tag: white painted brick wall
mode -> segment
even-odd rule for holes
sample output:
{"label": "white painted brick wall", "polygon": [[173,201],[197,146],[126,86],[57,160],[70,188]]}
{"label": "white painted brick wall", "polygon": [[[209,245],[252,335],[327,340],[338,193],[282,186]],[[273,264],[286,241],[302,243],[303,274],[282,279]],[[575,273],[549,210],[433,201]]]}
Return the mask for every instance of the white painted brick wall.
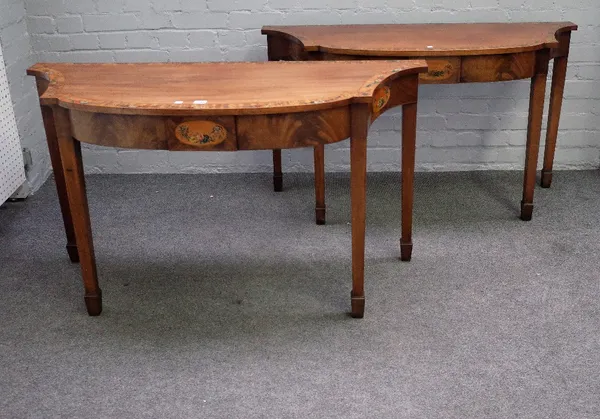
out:
{"label": "white painted brick wall", "polygon": [[[556,161],[556,168],[598,168],[600,148],[600,2],[595,0],[297,0],[25,0],[28,28],[38,60],[88,62],[266,60],[266,37],[259,34],[261,26],[269,24],[415,23],[422,22],[502,22],[572,20],[581,27],[574,33]],[[422,86],[420,96],[417,166],[421,170],[520,169],[523,165],[529,90],[528,80],[508,83]],[[86,147],[86,171],[96,173],[271,171],[270,152],[207,153],[184,153],[148,152]],[[383,115],[373,126],[369,143],[369,165],[371,170],[399,170],[400,112]],[[285,171],[312,171],[311,149],[287,151],[284,156]],[[349,165],[348,142],[327,147],[327,170],[347,170]]]}
{"label": "white painted brick wall", "polygon": [[[32,22],[27,22],[24,0],[0,0],[0,38],[7,72],[7,76],[17,124],[22,147],[26,147],[31,151],[32,159],[32,164],[27,171],[28,190],[33,191],[38,189],[50,175],[50,165],[42,122],[37,93],[34,80],[25,74],[27,68],[36,61],[35,55],[31,48],[27,26]],[[37,26],[41,32],[54,33],[54,18],[46,16],[32,18],[36,22],[31,25]]]}

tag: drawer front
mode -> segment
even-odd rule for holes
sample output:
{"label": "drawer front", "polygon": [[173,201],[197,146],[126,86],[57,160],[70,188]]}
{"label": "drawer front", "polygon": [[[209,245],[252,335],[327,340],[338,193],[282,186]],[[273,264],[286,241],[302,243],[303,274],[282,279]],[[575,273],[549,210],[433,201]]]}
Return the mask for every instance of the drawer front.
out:
{"label": "drawer front", "polygon": [[107,114],[70,110],[71,123],[73,136],[80,141],[103,146],[139,149],[151,149],[193,151],[222,151],[237,150],[237,141],[235,133],[235,118],[231,116],[205,118],[200,116],[184,117],[177,117]]}
{"label": "drawer front", "polygon": [[343,107],[319,111],[269,115],[251,115],[239,116],[237,120],[238,138],[240,150],[285,149],[290,148],[309,147],[341,141],[350,137],[350,114],[348,105]]}
{"label": "drawer front", "polygon": [[535,51],[522,53],[480,56],[470,56],[462,58],[461,82],[484,82],[507,81],[528,78],[534,76],[535,66]]}
{"label": "drawer front", "polygon": [[82,142],[103,146],[138,149],[156,149],[163,150],[167,148],[164,118],[160,116],[130,115],[107,114],[74,110],[70,110],[71,127],[73,137]]}

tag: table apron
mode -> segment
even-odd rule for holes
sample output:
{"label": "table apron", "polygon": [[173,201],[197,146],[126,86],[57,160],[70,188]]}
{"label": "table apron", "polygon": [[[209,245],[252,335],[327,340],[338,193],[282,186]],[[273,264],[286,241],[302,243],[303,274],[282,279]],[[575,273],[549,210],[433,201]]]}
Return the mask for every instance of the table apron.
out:
{"label": "table apron", "polygon": [[541,50],[516,53],[488,55],[433,57],[424,57],[420,56],[404,57],[362,56],[355,55],[347,56],[336,54],[322,53],[321,60],[337,60],[392,59],[426,59],[429,68],[428,72],[420,74],[419,79],[421,84],[447,84],[466,83],[507,81],[531,78],[535,73],[536,54],[544,53],[548,50]]}
{"label": "table apron", "polygon": [[156,116],[108,114],[70,110],[72,134],[77,140],[86,143],[111,147],[181,151],[223,151],[297,148],[337,142],[350,138],[350,115],[349,106],[318,111],[268,115],[218,116]]}

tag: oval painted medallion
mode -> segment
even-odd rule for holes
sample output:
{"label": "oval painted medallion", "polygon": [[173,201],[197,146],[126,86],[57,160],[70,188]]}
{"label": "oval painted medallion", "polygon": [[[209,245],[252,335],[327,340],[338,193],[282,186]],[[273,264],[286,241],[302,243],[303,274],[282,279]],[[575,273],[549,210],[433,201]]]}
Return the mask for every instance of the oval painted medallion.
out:
{"label": "oval painted medallion", "polygon": [[378,113],[383,109],[390,99],[391,93],[389,86],[381,86],[374,92],[373,111],[376,113]]}
{"label": "oval painted medallion", "polygon": [[188,121],[178,125],[175,130],[175,135],[180,142],[198,147],[209,147],[217,145],[225,141],[227,137],[227,130],[221,125],[211,121]]}

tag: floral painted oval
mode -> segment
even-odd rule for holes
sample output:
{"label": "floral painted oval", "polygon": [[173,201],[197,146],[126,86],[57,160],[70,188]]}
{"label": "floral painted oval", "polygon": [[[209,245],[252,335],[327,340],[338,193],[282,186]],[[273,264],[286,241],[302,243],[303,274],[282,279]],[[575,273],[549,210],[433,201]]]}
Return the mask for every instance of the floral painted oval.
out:
{"label": "floral painted oval", "polygon": [[188,121],[178,125],[175,130],[175,134],[178,140],[183,143],[199,147],[205,147],[214,146],[224,142],[227,137],[227,131],[222,125],[209,121]]}
{"label": "floral painted oval", "polygon": [[391,89],[387,86],[382,86],[375,91],[374,95],[373,110],[375,113],[379,113],[389,101],[391,94]]}
{"label": "floral painted oval", "polygon": [[428,67],[429,69],[427,73],[421,73],[419,76],[421,80],[436,81],[440,81],[444,80],[451,79],[456,76],[456,70],[452,63],[448,61],[444,60],[428,60]]}

